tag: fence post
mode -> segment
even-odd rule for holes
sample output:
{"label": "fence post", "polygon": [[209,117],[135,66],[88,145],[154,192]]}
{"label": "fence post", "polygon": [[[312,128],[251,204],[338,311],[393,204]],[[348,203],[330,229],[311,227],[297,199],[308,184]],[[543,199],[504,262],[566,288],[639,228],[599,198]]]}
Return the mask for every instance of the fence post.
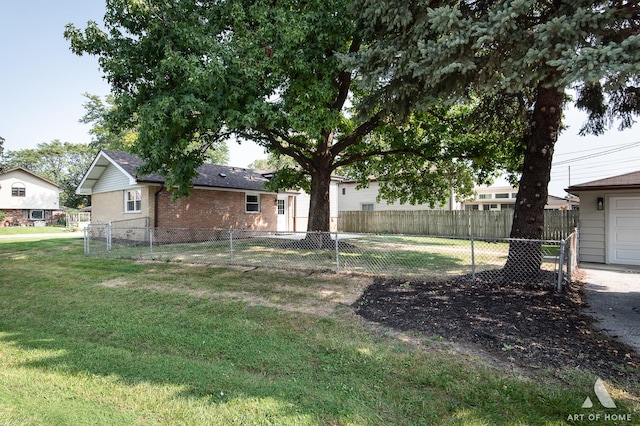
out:
{"label": "fence post", "polygon": [[572,242],[573,238],[573,234],[572,234],[567,238],[564,240],[570,242],[567,246],[567,257],[566,261],[567,265],[567,277],[569,284],[572,280],[572,276],[573,258],[573,244]]}
{"label": "fence post", "polygon": [[106,238],[107,252],[110,252],[112,248],[112,226],[110,221],[106,226]]}
{"label": "fence post", "polygon": [[563,272],[565,252],[566,245],[566,241],[565,240],[561,240],[560,245],[559,261],[558,268],[558,277],[557,290],[558,292],[562,292],[563,288],[562,281],[563,283]]}
{"label": "fence post", "polygon": [[85,255],[89,255],[90,253],[89,234],[89,226],[86,226],[84,230],[84,253]]}
{"label": "fence post", "polygon": [[233,263],[234,261],[233,241],[233,235],[232,237],[233,232],[230,228],[229,233],[230,251],[230,263]]}
{"label": "fence post", "polygon": [[472,235],[470,239],[471,243],[471,252],[472,272],[472,278],[474,282],[476,280],[475,261],[474,239]]}
{"label": "fence post", "polygon": [[335,243],[336,263],[336,273],[338,273],[340,272],[340,268],[339,249],[339,240],[338,231],[336,231],[335,234]]}
{"label": "fence post", "polygon": [[154,231],[153,228],[148,227],[149,236],[150,250],[150,255],[153,256],[153,235]]}

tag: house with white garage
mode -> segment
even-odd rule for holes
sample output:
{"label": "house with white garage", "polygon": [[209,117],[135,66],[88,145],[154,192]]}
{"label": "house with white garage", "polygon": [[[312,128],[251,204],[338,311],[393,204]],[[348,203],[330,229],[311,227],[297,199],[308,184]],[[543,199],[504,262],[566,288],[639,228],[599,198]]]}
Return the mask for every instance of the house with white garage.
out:
{"label": "house with white garage", "polygon": [[634,265],[640,265],[640,171],[570,186],[566,191],[580,197],[579,244],[579,261],[611,264]]}
{"label": "house with white garage", "polygon": [[60,192],[59,186],[55,183],[21,167],[15,167],[0,174],[0,210],[2,218],[0,226],[43,226],[54,218],[54,214],[60,210],[59,200]]}

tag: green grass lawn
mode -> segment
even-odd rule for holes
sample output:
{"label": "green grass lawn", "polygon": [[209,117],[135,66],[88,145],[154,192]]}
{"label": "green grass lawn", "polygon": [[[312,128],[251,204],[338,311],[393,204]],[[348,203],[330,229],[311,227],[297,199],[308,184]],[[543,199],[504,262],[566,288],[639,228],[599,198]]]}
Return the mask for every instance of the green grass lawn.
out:
{"label": "green grass lawn", "polygon": [[[454,350],[452,345],[435,337],[404,336],[403,340],[370,326],[353,314],[345,294],[356,294],[367,283],[338,275],[306,275],[262,269],[220,268],[184,264],[84,257],[82,240],[0,241],[0,425],[129,425],[133,424],[236,425],[436,425],[565,424],[569,415],[586,411],[580,408],[586,396],[592,396],[595,377],[587,372],[567,372],[563,383],[540,371],[534,376],[488,364],[482,359]],[[639,399],[607,383],[620,412],[630,413],[640,421]]]}
{"label": "green grass lawn", "polygon": [[46,226],[48,227],[0,227],[0,235],[22,235],[43,234],[58,233],[67,232],[66,228],[58,227],[52,227]]}

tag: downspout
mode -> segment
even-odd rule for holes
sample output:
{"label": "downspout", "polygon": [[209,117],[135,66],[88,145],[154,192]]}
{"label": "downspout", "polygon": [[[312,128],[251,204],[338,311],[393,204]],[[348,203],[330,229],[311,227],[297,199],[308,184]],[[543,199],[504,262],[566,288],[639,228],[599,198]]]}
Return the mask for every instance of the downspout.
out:
{"label": "downspout", "polygon": [[162,183],[159,190],[155,192],[154,197],[154,220],[153,227],[156,228],[158,227],[158,215],[159,209],[158,202],[159,194],[163,191],[164,187],[164,186]]}

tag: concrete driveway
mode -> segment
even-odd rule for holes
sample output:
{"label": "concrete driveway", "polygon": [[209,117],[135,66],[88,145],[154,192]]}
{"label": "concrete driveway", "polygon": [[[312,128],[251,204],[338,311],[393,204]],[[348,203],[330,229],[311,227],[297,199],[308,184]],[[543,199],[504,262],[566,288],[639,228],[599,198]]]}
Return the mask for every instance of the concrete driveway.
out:
{"label": "concrete driveway", "polygon": [[589,315],[597,319],[596,327],[613,337],[633,347],[640,354],[640,267],[630,266],[581,263],[579,267],[585,273],[586,291],[586,297],[589,305],[584,311]]}

